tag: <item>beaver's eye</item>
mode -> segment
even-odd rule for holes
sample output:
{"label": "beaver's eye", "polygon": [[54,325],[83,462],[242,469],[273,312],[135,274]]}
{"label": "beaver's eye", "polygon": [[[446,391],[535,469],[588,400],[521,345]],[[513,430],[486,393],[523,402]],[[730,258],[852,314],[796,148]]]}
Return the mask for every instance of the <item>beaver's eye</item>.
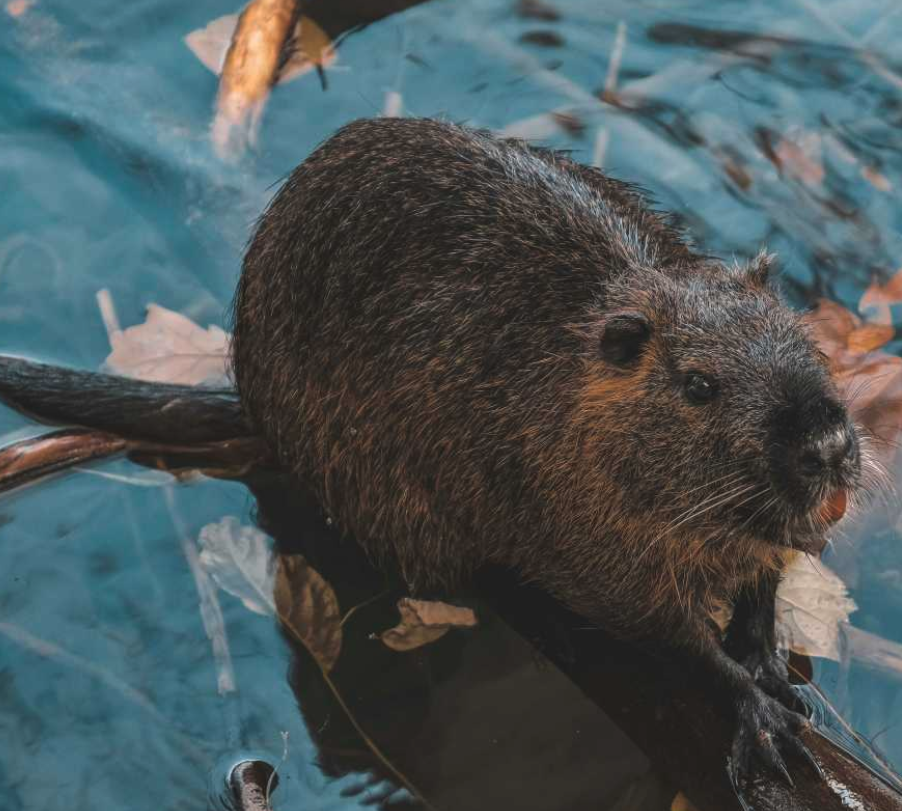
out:
{"label": "beaver's eye", "polygon": [[709,377],[700,373],[690,372],[685,376],[684,383],[684,390],[687,398],[691,403],[700,405],[711,402],[715,397],[717,393],[717,388],[715,382]]}

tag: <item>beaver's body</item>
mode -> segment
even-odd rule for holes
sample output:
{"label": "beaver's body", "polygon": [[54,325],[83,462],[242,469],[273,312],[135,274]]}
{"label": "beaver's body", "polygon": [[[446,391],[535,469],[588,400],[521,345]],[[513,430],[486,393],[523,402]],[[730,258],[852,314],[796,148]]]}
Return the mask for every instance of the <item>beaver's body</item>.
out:
{"label": "beaver's body", "polygon": [[[805,753],[795,736],[802,720],[765,696],[751,678],[788,702],[791,698],[773,641],[773,601],[779,571],[790,548],[818,549],[828,522],[841,513],[860,476],[860,444],[821,357],[794,315],[768,286],[766,259],[734,268],[696,254],[630,187],[555,154],[435,121],[386,119],[349,124],[295,170],[262,218],[246,256],[235,307],[234,366],[242,409],[251,429],[262,433],[279,459],[376,558],[396,559],[413,587],[453,583],[488,560],[511,566],[608,630],[693,653],[738,712],[737,770],[751,746],[779,767],[775,743]],[[736,604],[727,657],[709,620],[710,608],[725,601]]]}
{"label": "beaver's body", "polygon": [[[513,565],[607,627],[629,634],[672,632],[692,606],[733,599],[740,585],[779,563],[781,547],[753,540],[757,516],[740,536],[726,537],[741,502],[750,517],[773,493],[748,472],[767,454],[769,426],[760,425],[778,408],[802,408],[789,418],[809,430],[813,419],[803,402],[782,404],[770,376],[783,376],[790,387],[829,387],[828,377],[792,312],[780,305],[759,268],[731,270],[697,255],[628,187],[557,155],[438,122],[390,119],[354,123],[338,133],[295,171],[264,216],[247,253],[235,308],[234,366],[243,407],[286,464],[317,492],[329,512],[377,555],[394,554],[413,585],[450,584],[488,559]],[[606,321],[619,313],[643,315],[651,332],[643,351],[623,365],[606,358],[602,342]],[[678,376],[696,368],[718,378],[723,402],[706,407],[688,404]],[[676,527],[712,494],[723,503]]]}

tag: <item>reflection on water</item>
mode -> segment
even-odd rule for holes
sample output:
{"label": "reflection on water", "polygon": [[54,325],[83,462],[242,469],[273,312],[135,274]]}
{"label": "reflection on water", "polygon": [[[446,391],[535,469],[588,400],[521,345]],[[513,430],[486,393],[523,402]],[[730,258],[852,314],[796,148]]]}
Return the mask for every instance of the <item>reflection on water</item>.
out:
{"label": "reflection on water", "polygon": [[[785,287],[800,307],[826,295],[854,311],[868,283],[888,280],[901,264],[898,188],[902,178],[902,64],[895,58],[902,20],[891,0],[821,4],[800,0],[763,3],[456,2],[432,0],[391,16],[345,38],[323,84],[314,73],[275,89],[265,112],[258,148],[231,165],[217,160],[207,138],[217,80],[188,50],[181,38],[236,7],[210,2],[84,0],[79,4],[39,1],[14,18],[8,5],[0,17],[0,349],[94,368],[109,350],[94,293],[108,287],[124,324],[136,323],[150,301],[223,326],[245,239],[276,182],[341,123],[392,108],[409,115],[439,115],[550,143],[644,186],[713,253],[753,254],[764,243],[783,260]],[[280,765],[275,807],[352,809],[381,802],[403,806],[406,794],[383,778],[301,647],[190,564],[201,528],[231,514],[252,525],[254,502],[245,486],[205,480],[175,487],[167,477],[121,462],[42,484],[0,504],[0,806],[13,809],[80,807],[197,808],[222,791],[220,779],[237,760],[259,757]],[[395,622],[390,594],[347,622],[343,694],[389,754],[404,759],[406,776],[442,808],[532,808],[665,807],[674,793],[650,779],[644,758],[587,698],[492,614],[479,633],[453,634],[405,659],[366,638]],[[852,623],[884,639],[902,644],[902,557],[895,500],[839,537],[828,561],[848,585],[858,606]],[[847,651],[840,662],[815,660],[815,680],[846,718],[902,769],[902,692],[891,660],[874,669]],[[360,572],[340,571],[332,577],[345,611],[366,593]],[[3,410],[0,431],[18,432],[28,421]]]}

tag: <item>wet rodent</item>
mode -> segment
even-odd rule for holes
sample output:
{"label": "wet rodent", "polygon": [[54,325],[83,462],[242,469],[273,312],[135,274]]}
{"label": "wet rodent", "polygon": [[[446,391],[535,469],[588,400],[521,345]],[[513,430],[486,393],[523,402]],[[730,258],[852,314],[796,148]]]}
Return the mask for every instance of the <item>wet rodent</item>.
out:
{"label": "wet rodent", "polygon": [[[245,414],[298,477],[313,487],[330,513],[377,556],[396,556],[412,586],[451,585],[485,561],[509,563],[609,629],[634,635],[680,626],[686,613],[732,599],[740,585],[781,564],[787,547],[816,548],[824,533],[818,507],[834,489],[854,490],[859,474],[859,442],[821,356],[794,312],[783,305],[768,282],[768,257],[735,268],[695,253],[665,219],[650,211],[633,189],[557,154],[434,121],[386,119],[353,123],[337,133],[295,171],[262,217],[245,259],[235,304],[234,371]],[[792,459],[835,430],[842,464],[806,480]]]}
{"label": "wet rodent", "polygon": [[[796,736],[804,721],[761,693],[761,686],[788,705],[793,699],[773,638],[773,604],[778,577],[793,549],[815,550],[871,470],[866,440],[849,418],[822,357],[797,314],[782,304],[768,279],[769,257],[731,266],[699,253],[631,187],[553,152],[431,120],[382,119],[354,122],[336,133],[295,170],[261,218],[246,254],[235,303],[233,361],[241,408],[250,432],[261,432],[280,461],[376,559],[396,561],[413,588],[452,587],[485,562],[507,565],[613,633],[659,645],[698,664],[737,713],[739,728],[733,760],[736,777],[754,752],[775,768],[781,766],[778,749],[805,755]],[[722,603],[736,608],[724,648],[708,617]],[[0,395],[21,406],[23,383],[6,385],[11,361],[0,364]],[[109,428],[98,415],[88,418],[72,406],[71,422]],[[27,406],[41,415],[40,396]],[[153,428],[145,408],[143,432]]]}

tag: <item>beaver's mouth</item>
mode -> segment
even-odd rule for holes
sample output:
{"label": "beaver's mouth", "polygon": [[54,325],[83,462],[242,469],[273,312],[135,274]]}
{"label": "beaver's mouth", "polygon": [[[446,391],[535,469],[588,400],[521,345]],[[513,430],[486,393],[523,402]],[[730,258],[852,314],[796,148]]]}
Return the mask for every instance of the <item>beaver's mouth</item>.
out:
{"label": "beaver's mouth", "polygon": [[845,515],[848,503],[848,491],[844,488],[838,488],[827,496],[815,510],[816,514],[821,521],[828,526],[836,523]]}
{"label": "beaver's mouth", "polygon": [[848,506],[849,494],[845,487],[837,487],[831,491],[818,503],[811,509],[795,529],[786,533],[783,545],[808,553],[815,554],[822,552],[827,542],[827,530],[844,517]]}

